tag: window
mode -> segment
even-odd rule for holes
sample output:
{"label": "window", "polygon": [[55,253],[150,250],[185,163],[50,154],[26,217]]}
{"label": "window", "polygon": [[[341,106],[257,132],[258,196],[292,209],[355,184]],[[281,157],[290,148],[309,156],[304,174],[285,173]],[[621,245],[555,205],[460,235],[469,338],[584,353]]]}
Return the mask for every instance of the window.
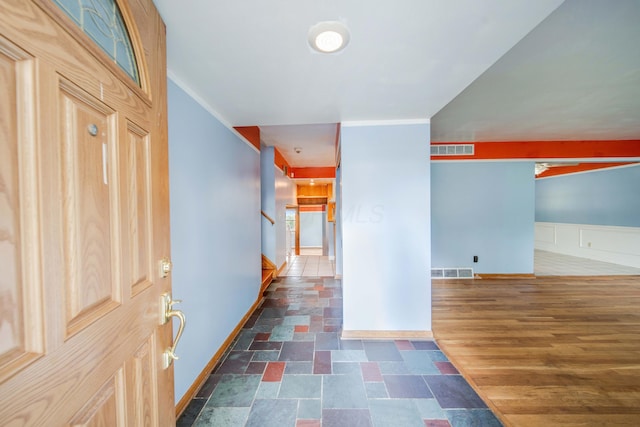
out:
{"label": "window", "polygon": [[53,0],[86,34],[100,46],[105,53],[139,85],[140,85],[139,75],[131,42],[119,9],[115,0]]}

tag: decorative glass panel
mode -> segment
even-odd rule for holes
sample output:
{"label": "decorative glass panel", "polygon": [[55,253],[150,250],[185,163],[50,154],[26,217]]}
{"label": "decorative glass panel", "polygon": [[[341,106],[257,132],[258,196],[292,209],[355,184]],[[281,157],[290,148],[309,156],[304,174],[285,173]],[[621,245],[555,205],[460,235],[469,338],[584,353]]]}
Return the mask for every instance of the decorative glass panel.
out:
{"label": "decorative glass panel", "polygon": [[132,46],[119,9],[115,0],[53,0],[69,17],[73,19],[80,28],[89,36],[139,85],[140,81]]}

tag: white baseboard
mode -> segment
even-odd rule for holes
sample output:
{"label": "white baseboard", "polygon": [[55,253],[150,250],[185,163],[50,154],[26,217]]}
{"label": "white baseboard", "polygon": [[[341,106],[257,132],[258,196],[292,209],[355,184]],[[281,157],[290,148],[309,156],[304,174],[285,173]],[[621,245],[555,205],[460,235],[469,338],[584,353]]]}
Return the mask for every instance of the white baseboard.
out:
{"label": "white baseboard", "polygon": [[632,267],[640,268],[640,228],[636,227],[605,226],[576,224],[570,224],[543,222],[535,222],[535,249],[543,250],[573,256],[618,264]]}

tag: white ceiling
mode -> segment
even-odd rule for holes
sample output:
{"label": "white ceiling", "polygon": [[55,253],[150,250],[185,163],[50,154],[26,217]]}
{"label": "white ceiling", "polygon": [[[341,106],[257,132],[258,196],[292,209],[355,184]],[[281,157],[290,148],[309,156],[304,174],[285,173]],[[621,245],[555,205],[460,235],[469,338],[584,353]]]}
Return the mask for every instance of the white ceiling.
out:
{"label": "white ceiling", "polygon": [[[349,121],[432,119],[433,141],[473,141],[514,139],[605,139],[640,138],[640,0],[542,0],[407,0],[362,2],[357,0],[254,0],[232,1],[192,0],[185,2],[154,0],[167,26],[168,66],[171,78],[197,96],[226,123],[233,126],[261,126],[263,142],[278,147],[293,166],[329,166],[334,160],[335,123]],[[321,20],[341,20],[351,31],[351,43],[342,51],[328,56],[314,52],[307,43],[307,29]],[[293,147],[303,148],[300,154],[293,153]]]}
{"label": "white ceiling", "polygon": [[565,140],[617,140],[640,139],[640,0],[568,0],[498,61],[432,118],[432,141]]}

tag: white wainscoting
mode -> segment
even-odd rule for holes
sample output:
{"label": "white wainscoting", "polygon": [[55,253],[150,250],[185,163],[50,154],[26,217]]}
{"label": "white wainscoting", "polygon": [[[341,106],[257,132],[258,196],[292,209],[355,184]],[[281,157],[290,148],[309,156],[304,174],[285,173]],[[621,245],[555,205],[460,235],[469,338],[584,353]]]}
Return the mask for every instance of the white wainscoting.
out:
{"label": "white wainscoting", "polygon": [[542,250],[634,267],[640,268],[640,228],[636,227],[601,226],[593,225],[535,222],[535,248]]}

